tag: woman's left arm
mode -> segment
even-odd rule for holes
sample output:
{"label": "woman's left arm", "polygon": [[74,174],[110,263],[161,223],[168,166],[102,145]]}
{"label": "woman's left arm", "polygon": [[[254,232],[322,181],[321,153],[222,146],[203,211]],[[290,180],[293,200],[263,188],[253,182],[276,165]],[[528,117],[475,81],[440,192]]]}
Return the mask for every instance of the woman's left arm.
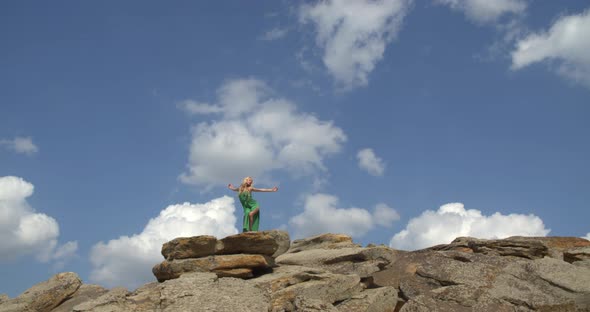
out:
{"label": "woman's left arm", "polygon": [[258,192],[274,192],[278,191],[278,186],[277,188],[276,186],[271,189],[266,189],[252,188],[251,191]]}

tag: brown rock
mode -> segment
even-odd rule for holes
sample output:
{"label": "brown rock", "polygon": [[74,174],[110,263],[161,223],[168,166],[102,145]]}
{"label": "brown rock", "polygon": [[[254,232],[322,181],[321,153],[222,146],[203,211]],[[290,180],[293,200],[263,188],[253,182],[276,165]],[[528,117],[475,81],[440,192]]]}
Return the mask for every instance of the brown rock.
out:
{"label": "brown rock", "polygon": [[169,260],[193,258],[199,258],[215,254],[217,240],[214,236],[202,235],[204,236],[184,237],[177,238],[164,244],[163,244],[161,252],[165,259]]}
{"label": "brown rock", "polygon": [[155,266],[152,270],[158,281],[162,282],[166,280],[177,278],[184,273],[191,272],[202,272],[223,271],[248,268],[251,269],[264,269],[274,266],[274,261],[271,257],[263,255],[257,255],[240,254],[236,255],[221,255],[195,259],[183,259],[171,261],[165,261]]}
{"label": "brown rock", "polygon": [[253,274],[252,269],[248,268],[241,268],[237,269],[217,270],[213,270],[213,274],[214,273],[219,277],[231,277],[245,279],[253,277]]}
{"label": "brown rock", "polygon": [[289,247],[290,241],[288,233],[284,231],[272,230],[273,231],[247,232],[226,237],[220,240],[217,246],[216,254],[220,255],[231,254],[239,254],[243,253],[248,254],[261,254],[275,257],[285,252]]}
{"label": "brown rock", "polygon": [[48,280],[37,284],[27,290],[22,294],[15,298],[7,301],[0,305],[0,311],[4,312],[13,311],[26,312],[30,311],[41,312],[50,311],[56,307],[67,298],[73,294],[79,288],[82,283],[78,275],[72,272],[58,273]]}

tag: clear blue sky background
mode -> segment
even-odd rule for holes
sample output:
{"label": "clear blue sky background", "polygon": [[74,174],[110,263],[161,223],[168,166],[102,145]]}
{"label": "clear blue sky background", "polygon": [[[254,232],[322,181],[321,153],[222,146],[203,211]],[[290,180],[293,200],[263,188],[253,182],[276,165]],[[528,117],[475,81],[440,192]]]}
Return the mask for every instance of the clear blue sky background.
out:
{"label": "clear blue sky background", "polygon": [[[311,204],[304,215],[305,200],[322,193],[339,199],[335,209],[360,208],[372,215],[375,205],[382,204],[390,217],[384,224],[366,219],[362,229],[352,234],[358,243],[389,244],[394,235],[407,228],[409,221],[449,203],[460,203],[484,216],[516,214],[540,219],[549,236],[586,236],[589,232],[590,160],[590,60],[576,55],[579,45],[567,46],[573,53],[549,54],[515,69],[513,54],[531,34],[545,34],[557,23],[578,15],[583,21],[575,35],[590,48],[590,25],[588,1],[513,1],[526,6],[488,19],[472,16],[467,9],[441,1],[397,1],[407,5],[400,24],[390,30],[391,40],[381,36],[385,49],[366,73],[367,82],[348,82],[325,65],[327,47],[318,36],[318,24],[301,16],[321,3],[309,2],[307,7],[288,1],[179,1],[169,2],[147,1],[4,1],[0,3],[0,141],[0,177],[16,176],[34,186],[34,193],[25,200],[34,212],[52,217],[59,225],[58,245],[76,240],[78,249],[65,259],[38,261],[34,250],[0,257],[0,292],[13,296],[60,271],[76,271],[86,283],[103,281],[90,278],[93,269],[91,250],[98,243],[142,233],[146,224],[168,206],[188,202],[198,205],[232,193],[221,183],[181,181],[180,174],[189,174],[190,158],[195,149],[192,126],[226,118],[216,114],[189,114],[183,104],[186,100],[217,105],[222,86],[247,79],[265,84],[271,98],[289,100],[298,112],[339,129],[346,135],[335,151],[321,155],[321,166],[288,170],[280,165],[254,180],[258,187],[280,186],[279,192],[254,194],[262,206],[262,229],[280,228],[304,235],[316,232],[294,222],[293,217],[320,218],[321,203]],[[384,171],[372,174],[359,166],[357,152],[370,148]],[[36,149],[24,152],[15,147],[14,138],[29,138]],[[235,230],[241,230],[241,207],[234,201]],[[560,70],[566,67],[579,69],[576,79]],[[238,185],[244,174],[238,171],[230,182]],[[240,158],[241,150],[228,150],[225,154]],[[326,231],[348,229],[327,226]],[[4,233],[2,245],[11,237]]]}

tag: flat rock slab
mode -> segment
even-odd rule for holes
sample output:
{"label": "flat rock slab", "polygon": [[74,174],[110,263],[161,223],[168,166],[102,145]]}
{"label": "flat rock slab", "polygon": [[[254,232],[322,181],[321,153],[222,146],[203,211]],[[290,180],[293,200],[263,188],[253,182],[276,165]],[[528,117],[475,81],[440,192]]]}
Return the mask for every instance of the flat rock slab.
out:
{"label": "flat rock slab", "polygon": [[530,237],[514,236],[503,239],[481,239],[470,237],[459,237],[449,244],[434,246],[426,249],[441,251],[453,250],[457,251],[479,253],[502,256],[511,256],[532,259],[540,259],[547,256],[559,259],[563,259],[564,252],[573,248],[584,247],[590,246],[590,241],[576,237]]}
{"label": "flat rock slab", "polygon": [[49,312],[74,293],[81,286],[82,282],[76,273],[70,272],[56,274],[48,280],[37,284],[27,290],[16,298],[8,300],[0,305],[0,312],[24,311]]}
{"label": "flat rock slab", "polygon": [[163,244],[161,252],[165,259],[170,261],[176,259],[199,258],[215,254],[216,248],[217,240],[214,236],[202,235],[204,236],[184,237],[176,238]]}
{"label": "flat rock slab", "polygon": [[276,230],[269,230],[271,231],[247,232],[229,236],[219,240],[213,236],[205,235],[190,237],[180,237],[163,244],[161,252],[163,256],[166,260],[200,258],[213,255],[244,254],[258,254],[270,256],[274,258],[286,252],[290,246],[290,239],[289,235],[286,231]]}
{"label": "flat rock slab", "polygon": [[337,234],[327,233],[303,239],[299,239],[292,242],[288,253],[296,253],[304,250],[315,249],[335,249],[342,248],[361,247],[360,245],[353,243],[352,239],[350,236],[343,234]]}
{"label": "flat rock slab", "polygon": [[290,245],[290,239],[288,233],[285,231],[274,230],[270,231],[252,232],[247,232],[229,236],[219,240],[215,254],[219,255],[234,254],[239,254],[243,253],[248,254],[260,254],[275,257],[287,251]]}
{"label": "flat rock slab", "polygon": [[194,259],[184,259],[169,261],[165,261],[153,267],[152,271],[159,282],[180,277],[183,274],[189,272],[206,272],[225,271],[237,269],[264,269],[274,267],[274,259],[268,256],[260,255],[239,254],[237,255],[220,255]]}
{"label": "flat rock slab", "polygon": [[358,275],[363,278],[368,276],[382,269],[392,262],[398,252],[388,247],[370,247],[366,248],[358,247],[350,248],[328,249],[309,249],[300,251],[296,253],[287,253],[280,256],[276,259],[276,263],[280,265],[298,265],[310,267],[324,268],[334,273],[347,274],[353,273]]}

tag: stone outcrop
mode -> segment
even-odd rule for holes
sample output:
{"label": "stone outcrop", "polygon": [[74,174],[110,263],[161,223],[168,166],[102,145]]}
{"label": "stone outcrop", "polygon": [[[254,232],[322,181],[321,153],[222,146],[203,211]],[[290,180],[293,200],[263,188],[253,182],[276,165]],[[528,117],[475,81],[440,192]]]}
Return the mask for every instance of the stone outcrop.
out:
{"label": "stone outcrop", "polygon": [[121,311],[324,311],[330,312],[383,311],[407,312],[446,311],[590,311],[590,242],[584,239],[561,237],[512,237],[505,239],[485,240],[461,236],[448,245],[440,245],[416,251],[401,251],[382,246],[360,247],[348,235],[326,234],[295,241],[290,245],[287,232],[270,231],[239,234],[220,239],[209,236],[176,239],[163,245],[162,253],[166,260],[154,267],[154,273],[159,281],[147,284],[133,291],[122,288],[106,289],[96,285],[82,285],[74,273],[63,273],[35,286],[15,299],[0,295],[0,311],[106,312]]}
{"label": "stone outcrop", "polygon": [[162,254],[166,260],[154,266],[152,271],[159,282],[177,278],[186,273],[195,272],[209,272],[214,273],[219,277],[251,278],[267,271],[275,265],[274,258],[284,253],[289,249],[290,241],[288,233],[284,231],[272,230],[273,231],[247,232],[226,237],[219,240],[212,236],[200,236],[185,238],[177,238],[164,244],[162,248]]}
{"label": "stone outcrop", "polygon": [[77,274],[70,272],[57,274],[48,280],[35,285],[14,299],[7,300],[0,305],[0,312],[47,312],[51,311],[63,302],[67,298],[73,294],[78,290],[82,283]]}

